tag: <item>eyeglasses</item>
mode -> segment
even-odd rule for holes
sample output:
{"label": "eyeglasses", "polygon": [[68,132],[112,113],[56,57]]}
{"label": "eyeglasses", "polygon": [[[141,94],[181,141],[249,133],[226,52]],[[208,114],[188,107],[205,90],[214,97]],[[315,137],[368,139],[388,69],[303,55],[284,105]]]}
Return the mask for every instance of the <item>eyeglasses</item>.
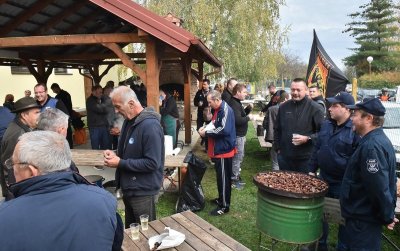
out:
{"label": "eyeglasses", "polygon": [[4,163],[4,166],[8,169],[10,170],[13,169],[14,165],[29,165],[29,163],[24,162],[14,163],[12,159],[13,158],[11,158],[7,159]]}
{"label": "eyeglasses", "polygon": [[34,94],[42,94],[46,92],[47,91],[36,91],[38,92],[34,92]]}

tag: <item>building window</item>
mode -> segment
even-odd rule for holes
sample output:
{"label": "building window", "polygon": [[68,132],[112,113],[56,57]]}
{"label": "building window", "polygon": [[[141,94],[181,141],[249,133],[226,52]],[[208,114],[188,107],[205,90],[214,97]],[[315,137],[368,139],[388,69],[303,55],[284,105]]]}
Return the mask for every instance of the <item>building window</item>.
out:
{"label": "building window", "polygon": [[66,68],[55,68],[54,70],[54,74],[57,75],[72,75],[72,72],[70,72],[70,69]]}
{"label": "building window", "polygon": [[28,67],[22,66],[11,66],[11,74],[32,74],[29,71]]}

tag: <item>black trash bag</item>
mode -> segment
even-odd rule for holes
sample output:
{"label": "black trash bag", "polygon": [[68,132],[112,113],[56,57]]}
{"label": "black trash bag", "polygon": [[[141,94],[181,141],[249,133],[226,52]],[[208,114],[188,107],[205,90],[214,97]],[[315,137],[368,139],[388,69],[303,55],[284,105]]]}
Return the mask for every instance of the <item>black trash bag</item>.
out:
{"label": "black trash bag", "polygon": [[186,158],[188,165],[186,175],[182,185],[181,193],[180,194],[176,206],[176,212],[178,213],[189,210],[194,212],[199,211],[203,209],[205,205],[205,200],[203,190],[201,185],[201,181],[203,177],[207,167],[203,161],[190,152],[189,152]]}

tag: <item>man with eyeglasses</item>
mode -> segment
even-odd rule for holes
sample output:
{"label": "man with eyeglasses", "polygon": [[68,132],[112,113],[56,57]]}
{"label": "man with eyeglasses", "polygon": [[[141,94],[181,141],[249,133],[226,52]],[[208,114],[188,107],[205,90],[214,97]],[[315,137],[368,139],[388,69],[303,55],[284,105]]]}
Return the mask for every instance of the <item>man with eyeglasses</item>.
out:
{"label": "man with eyeglasses", "polygon": [[71,160],[71,152],[66,138],[56,132],[44,131],[34,131],[22,135],[19,139],[11,158],[5,162],[5,166],[14,172],[17,183],[10,185],[10,191],[15,195],[15,199],[0,204],[0,241],[2,250],[120,250],[123,236],[122,222],[116,213],[117,205],[116,199],[108,192],[90,183],[77,173],[69,171]]}
{"label": "man with eyeglasses", "polygon": [[395,151],[391,142],[385,134],[382,127],[386,110],[378,98],[364,100],[364,102],[346,107],[354,111],[351,117],[354,131],[362,137],[355,151],[348,161],[341,188],[340,198],[341,212],[346,221],[345,228],[346,244],[350,250],[381,250],[381,243],[382,225],[386,225],[391,231],[399,220],[395,217],[396,197],[396,162]]}
{"label": "man with eyeglasses", "polygon": [[0,179],[2,190],[2,195],[8,200],[13,198],[12,194],[7,190],[7,184],[15,183],[15,178],[13,172],[9,172],[4,168],[3,164],[7,159],[11,157],[18,139],[23,133],[29,132],[33,130],[37,127],[37,123],[40,112],[40,105],[37,104],[34,98],[30,97],[25,97],[18,100],[15,104],[15,110],[11,111],[16,114],[15,118],[8,126],[5,132],[2,140],[1,145],[2,153],[1,151]]}
{"label": "man with eyeglasses", "polygon": [[[48,90],[47,85],[42,83],[39,83],[35,85],[34,90],[34,94],[38,104],[41,106],[41,112],[49,108],[56,108],[60,110],[66,114],[66,115],[71,116],[71,113],[63,102],[63,101],[52,97],[48,94]],[[69,125],[67,129],[67,135],[66,137],[69,143],[71,150],[73,147],[72,130],[69,122]]]}

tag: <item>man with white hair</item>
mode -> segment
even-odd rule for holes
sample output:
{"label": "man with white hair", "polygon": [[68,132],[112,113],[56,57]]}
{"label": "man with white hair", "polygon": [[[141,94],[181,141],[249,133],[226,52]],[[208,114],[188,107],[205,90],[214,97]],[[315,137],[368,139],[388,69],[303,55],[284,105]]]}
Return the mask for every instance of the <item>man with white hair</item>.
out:
{"label": "man with white hair", "polygon": [[143,108],[134,91],[128,87],[124,86],[119,86],[112,91],[110,95],[111,99],[116,111],[122,115],[125,119],[121,132],[118,144],[117,152],[109,150],[104,151],[104,164],[109,167],[116,168],[116,176],[117,188],[121,188],[123,195],[123,201],[125,205],[125,226],[129,227],[131,223],[140,223],[140,215],[145,214],[149,214],[149,222],[156,219],[155,197],[159,192],[162,182],[164,166],[165,151],[164,146],[164,134],[160,122],[161,116],[151,107]]}
{"label": "man with white hair", "polygon": [[[39,117],[37,128],[39,130],[56,132],[65,137],[67,135],[68,127],[69,116],[60,110],[56,108],[48,108],[41,113]],[[74,162],[72,160],[70,167],[71,170],[79,173],[79,171]]]}
{"label": "man with white hair", "polygon": [[[116,212],[117,206],[116,199],[108,192],[94,185],[89,184],[83,177],[76,173],[67,171],[71,162],[71,152],[67,140],[60,134],[48,131],[36,131],[23,134],[19,139],[12,157],[5,162],[5,166],[9,169],[13,168],[17,183],[10,185],[10,189],[16,198],[0,205],[0,241],[2,250],[117,250],[123,241],[114,236],[122,236],[122,227],[118,224]],[[114,246],[114,242],[120,243]]]}

